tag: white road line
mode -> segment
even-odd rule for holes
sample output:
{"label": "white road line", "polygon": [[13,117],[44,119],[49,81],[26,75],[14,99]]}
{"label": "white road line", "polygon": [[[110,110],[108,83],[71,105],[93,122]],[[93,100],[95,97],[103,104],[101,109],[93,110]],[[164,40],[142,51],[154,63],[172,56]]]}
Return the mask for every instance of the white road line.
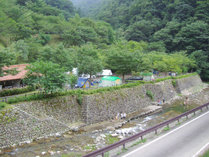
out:
{"label": "white road line", "polygon": [[209,113],[209,111],[192,120],[177,128],[164,135],[163,135],[156,139],[146,144],[131,152],[130,152],[123,156],[121,157],[127,157],[132,154],[135,153],[135,152],[140,150],[144,148],[145,147],[146,147],[155,142],[165,137],[166,136],[167,136],[178,130],[187,125],[200,118],[204,116]]}
{"label": "white road line", "polygon": [[209,146],[209,143],[208,143],[202,147],[193,157],[198,157],[199,154],[200,156],[200,154],[203,150]]}

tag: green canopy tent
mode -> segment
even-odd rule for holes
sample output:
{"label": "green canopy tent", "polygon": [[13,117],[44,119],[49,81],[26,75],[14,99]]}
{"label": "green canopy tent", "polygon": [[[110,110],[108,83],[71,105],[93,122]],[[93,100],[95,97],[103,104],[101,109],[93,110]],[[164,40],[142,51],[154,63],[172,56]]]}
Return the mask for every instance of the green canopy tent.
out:
{"label": "green canopy tent", "polygon": [[112,86],[121,85],[122,84],[122,80],[118,77],[112,76],[105,76],[101,78],[101,83],[98,85],[101,87],[105,87]]}
{"label": "green canopy tent", "polygon": [[142,72],[140,75],[142,76],[144,81],[153,81],[154,79],[153,73],[148,72],[146,73],[147,72]]}

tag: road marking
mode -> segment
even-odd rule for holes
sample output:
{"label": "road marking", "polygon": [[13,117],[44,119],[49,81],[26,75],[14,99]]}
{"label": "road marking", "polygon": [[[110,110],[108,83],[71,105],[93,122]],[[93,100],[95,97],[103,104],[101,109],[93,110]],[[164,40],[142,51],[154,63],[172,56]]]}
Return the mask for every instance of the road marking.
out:
{"label": "road marking", "polygon": [[176,131],[187,125],[200,118],[204,116],[209,113],[209,111],[192,120],[177,128],[164,135],[163,135],[156,139],[142,146],[137,149],[133,150],[135,151],[130,152],[123,156],[121,157],[127,157],[132,154],[135,153],[135,152],[140,150],[144,148],[145,147],[146,147],[155,142],[165,137],[166,136],[167,136]]}
{"label": "road marking", "polygon": [[203,150],[209,146],[209,143],[208,143],[202,147],[193,157],[198,157],[198,156]]}

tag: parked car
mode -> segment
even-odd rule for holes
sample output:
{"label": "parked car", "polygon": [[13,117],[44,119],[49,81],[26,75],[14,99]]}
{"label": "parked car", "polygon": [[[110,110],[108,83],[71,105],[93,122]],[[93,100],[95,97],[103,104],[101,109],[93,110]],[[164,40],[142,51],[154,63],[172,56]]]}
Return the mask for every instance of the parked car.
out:
{"label": "parked car", "polygon": [[143,77],[139,76],[135,76],[131,77],[124,80],[143,80]]}

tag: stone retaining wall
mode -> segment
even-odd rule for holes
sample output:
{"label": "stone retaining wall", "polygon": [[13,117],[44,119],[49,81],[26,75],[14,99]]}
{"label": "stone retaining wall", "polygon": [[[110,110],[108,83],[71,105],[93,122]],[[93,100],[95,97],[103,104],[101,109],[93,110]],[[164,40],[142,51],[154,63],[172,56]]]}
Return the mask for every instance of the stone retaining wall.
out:
{"label": "stone retaining wall", "polygon": [[[127,114],[131,113],[136,112],[141,109],[150,105],[155,101],[159,99],[162,101],[162,99],[169,100],[174,97],[178,95],[177,94],[171,82],[171,80],[166,81],[154,84],[146,84],[146,85],[123,89],[114,91],[115,92],[110,92],[92,95],[88,95],[83,97],[83,103],[82,105],[84,108],[83,112],[85,113],[85,121],[87,124],[92,123],[94,123],[106,120],[113,118],[120,112],[126,112]],[[149,92],[153,94],[153,100],[148,96],[146,95],[147,91],[151,91]]]}
{"label": "stone retaining wall", "polygon": [[[0,113],[0,147],[8,146],[13,144],[17,144],[24,141],[29,141],[33,139],[58,133],[59,132],[64,132],[71,129],[71,123],[83,122],[89,124],[99,122],[110,119],[115,117],[118,112],[125,112],[128,114],[136,112],[141,109],[150,105],[155,104],[159,99],[162,101],[163,97],[167,103],[168,102],[178,96],[178,92],[182,93],[183,92],[192,87],[198,87],[202,85],[201,79],[197,76],[192,76],[192,77],[180,79],[176,81],[176,90],[172,84],[172,80],[161,82],[154,84],[147,84],[140,86],[118,90],[112,92],[108,92],[90,95],[84,95],[82,98],[82,105],[78,105],[76,96],[68,96],[50,99],[42,101],[27,102],[16,105],[13,109],[11,109],[4,113]],[[153,94],[153,100],[147,95],[147,91]],[[208,97],[201,97],[206,101],[208,101]],[[197,101],[200,105],[202,103]]]}

